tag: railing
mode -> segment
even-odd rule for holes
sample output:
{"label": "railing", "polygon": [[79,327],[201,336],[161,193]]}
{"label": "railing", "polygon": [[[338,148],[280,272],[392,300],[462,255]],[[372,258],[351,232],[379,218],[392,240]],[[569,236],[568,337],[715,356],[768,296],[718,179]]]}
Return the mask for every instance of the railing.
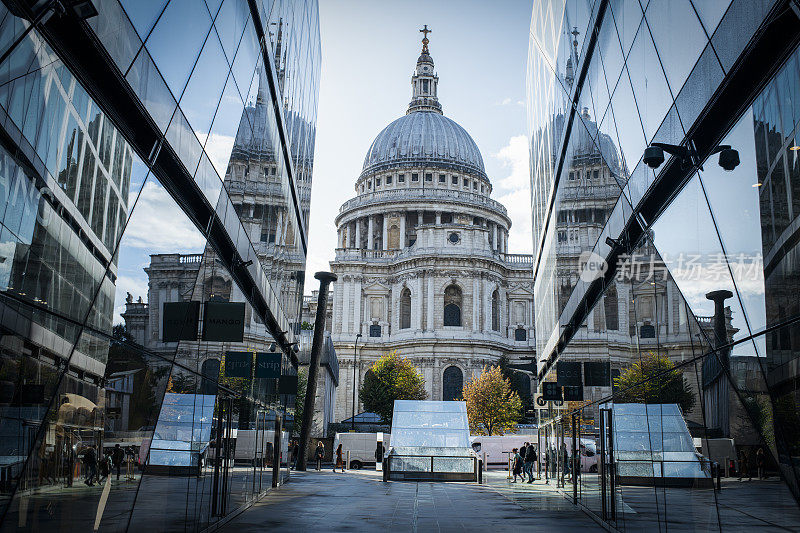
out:
{"label": "railing", "polygon": [[[482,461],[476,456],[428,455],[418,455],[394,454],[390,453],[384,460],[383,481],[393,480],[442,481],[470,481],[482,483]],[[452,468],[456,463],[463,464],[464,468],[456,469]],[[444,463],[441,468],[436,468],[436,462]]]}
{"label": "railing", "polygon": [[[352,248],[337,248],[335,251],[335,258],[337,261],[358,260],[381,261],[389,261],[417,254],[427,254],[431,251],[426,248],[420,248],[408,247],[402,250],[375,250]],[[513,254],[497,253],[490,250],[482,254],[475,251],[472,255],[498,259],[510,265],[521,266],[533,266],[533,256],[528,254]]]}
{"label": "railing", "polygon": [[364,193],[345,202],[340,208],[340,214],[357,207],[391,201],[420,199],[425,200],[450,200],[484,206],[508,216],[505,206],[483,194],[466,191],[432,188],[400,188]]}
{"label": "railing", "polygon": [[511,264],[517,264],[530,265],[532,268],[533,262],[533,255],[527,254],[514,254],[500,253],[500,258],[505,262]]}
{"label": "railing", "polygon": [[190,263],[201,263],[203,256],[203,254],[190,254],[188,255],[181,255],[179,258],[179,263],[183,264]]}

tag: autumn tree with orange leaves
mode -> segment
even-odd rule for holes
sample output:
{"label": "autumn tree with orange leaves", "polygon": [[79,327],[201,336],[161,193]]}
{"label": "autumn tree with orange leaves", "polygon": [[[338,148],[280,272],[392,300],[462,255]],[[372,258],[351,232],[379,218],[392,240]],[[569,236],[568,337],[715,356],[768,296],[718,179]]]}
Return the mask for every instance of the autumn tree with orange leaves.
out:
{"label": "autumn tree with orange leaves", "polygon": [[473,434],[486,435],[501,435],[507,431],[513,431],[522,415],[522,402],[517,392],[513,390],[510,381],[503,376],[499,366],[485,367],[477,378],[470,379],[464,387],[463,396],[466,403],[470,429]]}

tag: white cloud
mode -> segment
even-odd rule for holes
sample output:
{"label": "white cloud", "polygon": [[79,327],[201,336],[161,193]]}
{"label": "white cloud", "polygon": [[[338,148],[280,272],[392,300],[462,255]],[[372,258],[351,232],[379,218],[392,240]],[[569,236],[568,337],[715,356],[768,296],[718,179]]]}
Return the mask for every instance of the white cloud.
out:
{"label": "white cloud", "polygon": [[506,97],[501,100],[494,102],[493,106],[504,106],[515,105],[524,107],[527,104],[521,100],[516,100],[516,101],[509,97]]}
{"label": "white cloud", "polygon": [[164,188],[153,179],[148,179],[134,208],[123,236],[122,247],[128,246],[145,249],[151,254],[160,253],[197,253],[205,248],[205,239],[171,198]]}
{"label": "white cloud", "polygon": [[518,135],[510,138],[506,145],[493,155],[508,174],[496,182],[495,190],[497,194],[496,199],[505,205],[512,221],[512,225],[509,236],[509,253],[532,253],[532,232],[528,140],[526,135]]}
{"label": "white cloud", "polygon": [[143,271],[141,277],[134,277],[122,275],[118,277],[116,281],[115,304],[115,312],[114,323],[122,321],[119,315],[125,311],[125,300],[128,292],[132,295],[135,301],[140,296],[147,302],[148,283],[146,274]]}
{"label": "white cloud", "polygon": [[195,132],[201,143],[205,144],[205,150],[210,160],[220,176],[224,178],[233,148],[235,137],[217,134],[211,134],[209,139],[207,133],[199,132]]}

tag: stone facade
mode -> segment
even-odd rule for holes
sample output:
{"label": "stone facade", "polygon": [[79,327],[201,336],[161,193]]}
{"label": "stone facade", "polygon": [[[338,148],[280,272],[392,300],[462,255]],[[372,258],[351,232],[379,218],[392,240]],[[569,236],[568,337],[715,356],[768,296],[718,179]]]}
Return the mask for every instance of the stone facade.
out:
{"label": "stone facade", "polygon": [[486,365],[496,364],[504,354],[514,363],[534,354],[532,274],[532,256],[507,253],[508,232],[511,223],[504,206],[490,197],[492,187],[484,169],[480,152],[471,137],[458,124],[443,116],[437,95],[438,79],[425,43],[412,80],[413,96],[407,113],[380,133],[368,151],[363,170],[355,185],[356,196],[343,204],[337,217],[338,247],[330,269],[339,276],[334,289],[331,331],[341,370],[334,419],[339,422],[363,411],[362,405],[353,405],[352,395],[373,363],[383,354],[394,350],[411,360],[425,378],[429,400],[443,400],[460,394],[463,385]]}

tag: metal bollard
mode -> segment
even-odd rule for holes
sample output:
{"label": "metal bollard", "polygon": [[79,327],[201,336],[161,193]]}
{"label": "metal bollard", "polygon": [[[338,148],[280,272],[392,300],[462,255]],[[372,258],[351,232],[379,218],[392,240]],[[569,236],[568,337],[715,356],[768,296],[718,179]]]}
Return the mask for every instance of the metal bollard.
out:
{"label": "metal bollard", "polygon": [[486,460],[486,452],[483,452],[483,466],[485,471],[488,471],[488,464]]}
{"label": "metal bollard", "polygon": [[347,451],[346,468],[348,470],[350,470],[350,450]]}
{"label": "metal bollard", "polygon": [[717,462],[716,465],[716,475],[717,487],[717,491],[721,491],[721,470],[720,466]]}

